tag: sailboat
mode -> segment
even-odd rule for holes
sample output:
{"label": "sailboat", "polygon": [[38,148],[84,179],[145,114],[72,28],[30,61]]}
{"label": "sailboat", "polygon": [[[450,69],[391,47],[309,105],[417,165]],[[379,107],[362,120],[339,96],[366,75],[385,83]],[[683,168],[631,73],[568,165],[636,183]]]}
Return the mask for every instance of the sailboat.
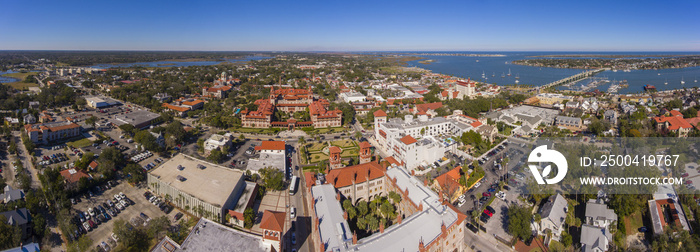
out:
{"label": "sailboat", "polygon": [[501,77],[504,78],[505,78],[505,72],[504,74],[503,72]]}
{"label": "sailboat", "polygon": [[482,71],[482,78],[485,78],[485,73],[486,72]]}
{"label": "sailboat", "polygon": [[518,75],[517,73],[515,78],[518,79],[519,79],[519,73]]}
{"label": "sailboat", "polygon": [[697,80],[697,76],[694,80],[695,83],[699,82]]}
{"label": "sailboat", "polygon": [[680,83],[683,84],[685,84],[685,82],[682,76],[682,79]]}
{"label": "sailboat", "polygon": [[495,72],[493,72],[492,77],[495,77]]}
{"label": "sailboat", "polygon": [[666,78],[666,81],[663,83],[666,85],[668,85],[668,82]]}
{"label": "sailboat", "polygon": [[507,76],[511,76],[511,71],[509,67],[509,74],[508,72]]}

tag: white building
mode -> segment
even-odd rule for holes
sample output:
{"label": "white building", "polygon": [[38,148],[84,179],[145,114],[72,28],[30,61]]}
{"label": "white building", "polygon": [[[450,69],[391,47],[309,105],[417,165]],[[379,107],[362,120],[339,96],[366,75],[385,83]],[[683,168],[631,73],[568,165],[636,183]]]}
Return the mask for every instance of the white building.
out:
{"label": "white building", "polygon": [[547,235],[548,231],[552,234],[545,239],[545,244],[549,244],[550,239],[560,241],[563,228],[568,210],[568,204],[565,198],[560,194],[555,194],[557,195],[550,196],[547,202],[543,206],[540,211],[541,219],[537,230],[540,235]]}
{"label": "white building", "polygon": [[358,92],[353,91],[351,92],[347,92],[339,94],[339,98],[340,98],[346,102],[349,103],[357,102],[366,101],[366,96]]}
{"label": "white building", "polygon": [[231,142],[230,136],[230,132],[225,135],[213,134],[205,141],[204,146],[205,152],[210,152],[215,149],[219,149],[220,150],[225,146],[229,146]]}

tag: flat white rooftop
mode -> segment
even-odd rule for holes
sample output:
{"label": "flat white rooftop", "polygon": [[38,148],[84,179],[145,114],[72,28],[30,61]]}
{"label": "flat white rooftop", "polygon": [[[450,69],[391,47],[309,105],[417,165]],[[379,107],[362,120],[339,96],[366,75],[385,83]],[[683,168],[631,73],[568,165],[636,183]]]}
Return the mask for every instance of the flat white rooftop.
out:
{"label": "flat white rooftop", "polygon": [[[238,170],[226,168],[218,165],[201,160],[183,154],[179,154],[151,171],[150,174],[156,177],[161,181],[181,191],[189,194],[205,202],[215,205],[223,206],[233,191],[238,182],[243,179],[243,173]],[[178,166],[185,167],[180,170]],[[179,179],[181,176],[184,180]],[[204,169],[199,168],[204,166]]]}

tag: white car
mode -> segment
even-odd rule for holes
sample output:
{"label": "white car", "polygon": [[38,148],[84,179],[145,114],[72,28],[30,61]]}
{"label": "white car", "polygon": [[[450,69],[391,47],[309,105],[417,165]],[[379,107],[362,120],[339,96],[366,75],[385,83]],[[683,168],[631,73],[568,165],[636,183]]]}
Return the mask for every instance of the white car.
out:
{"label": "white car", "polygon": [[93,217],[95,216],[95,212],[94,212],[93,208],[89,208],[88,211],[89,215]]}
{"label": "white car", "polygon": [[290,218],[293,219],[296,217],[296,208],[294,207],[292,207],[290,211]]}
{"label": "white car", "polygon": [[482,183],[478,182],[476,184],[475,183],[473,188],[478,188],[481,184]]}
{"label": "white car", "polygon": [[120,199],[125,199],[126,198],[124,193],[122,192],[119,193]]}
{"label": "white car", "polygon": [[506,194],[505,192],[501,191],[499,191],[496,195],[496,197],[502,200],[505,200]]}
{"label": "white car", "polygon": [[112,197],[114,197],[116,201],[122,200],[121,199],[121,197],[117,194],[116,194]]}
{"label": "white car", "polygon": [[464,198],[460,198],[457,206],[459,207],[463,206],[466,202],[466,199]]}
{"label": "white car", "polygon": [[125,208],[120,204],[122,203],[116,203],[115,205],[119,210],[123,210]]}

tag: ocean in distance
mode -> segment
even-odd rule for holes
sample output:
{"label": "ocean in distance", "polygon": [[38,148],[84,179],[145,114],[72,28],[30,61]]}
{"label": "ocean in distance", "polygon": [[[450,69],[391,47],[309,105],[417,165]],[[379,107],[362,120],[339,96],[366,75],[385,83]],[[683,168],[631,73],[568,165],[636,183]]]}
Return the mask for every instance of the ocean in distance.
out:
{"label": "ocean in distance", "polygon": [[[566,69],[517,65],[511,63],[516,60],[527,59],[531,56],[554,55],[649,55],[649,59],[663,55],[700,55],[700,52],[481,52],[468,52],[452,51],[438,52],[434,51],[426,52],[417,51],[409,52],[404,51],[400,52],[366,52],[370,54],[457,54],[477,54],[506,55],[498,57],[472,56],[449,56],[419,55],[424,58],[433,61],[428,64],[420,63],[421,59],[407,62],[408,66],[421,68],[430,70],[435,73],[440,73],[465,78],[470,78],[477,81],[502,85],[513,85],[517,79],[520,85],[528,85],[539,86],[586,71],[582,69]],[[595,76],[606,78],[612,82],[596,87],[604,93],[613,81],[627,80],[629,87],[621,89],[617,93],[642,93],[644,85],[655,85],[659,91],[664,90],[700,87],[700,82],[696,82],[700,76],[700,67],[651,70],[633,70],[629,72],[617,71],[605,71]],[[575,85],[587,84],[588,80],[583,80]],[[685,80],[685,84],[681,84],[681,80]],[[568,89],[560,86],[559,89]]]}

